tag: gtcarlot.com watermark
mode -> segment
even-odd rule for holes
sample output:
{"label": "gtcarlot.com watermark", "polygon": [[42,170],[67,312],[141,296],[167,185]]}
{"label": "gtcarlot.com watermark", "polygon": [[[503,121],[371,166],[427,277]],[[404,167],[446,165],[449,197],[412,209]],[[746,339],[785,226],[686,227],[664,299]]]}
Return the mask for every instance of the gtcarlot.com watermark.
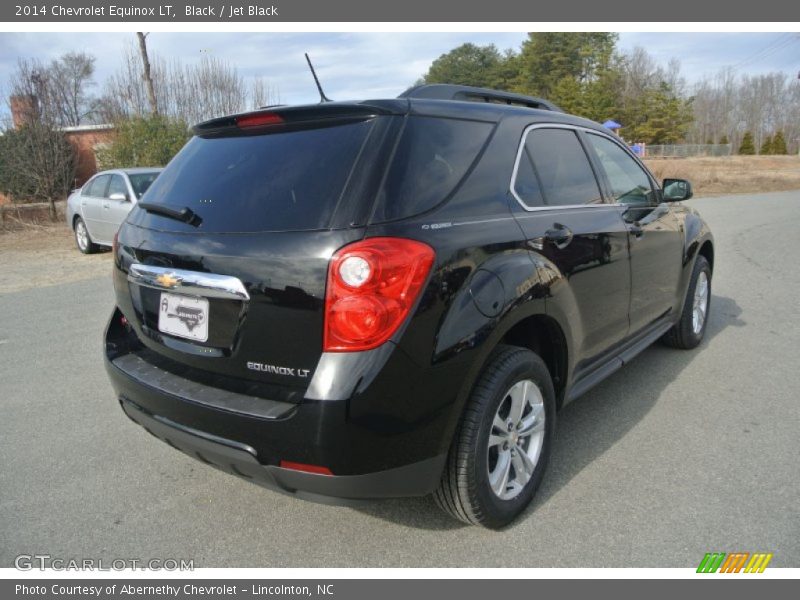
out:
{"label": "gtcarlot.com watermark", "polygon": [[166,558],[155,558],[146,560],[125,558],[108,559],[96,558],[71,558],[55,557],[48,554],[21,554],[16,557],[14,563],[15,568],[22,571],[40,570],[69,571],[123,571],[127,570],[158,571],[194,571],[194,566],[193,560]]}

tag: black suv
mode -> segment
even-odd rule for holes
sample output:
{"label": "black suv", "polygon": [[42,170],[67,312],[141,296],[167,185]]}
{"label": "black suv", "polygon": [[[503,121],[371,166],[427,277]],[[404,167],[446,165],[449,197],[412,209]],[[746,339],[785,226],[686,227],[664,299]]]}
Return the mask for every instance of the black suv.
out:
{"label": "black suv", "polygon": [[106,331],[106,366],[125,414],[157,437],[204,462],[273,489],[308,499],[339,503],[433,493],[441,508],[460,520],[494,528],[507,524],[526,507],[541,481],[550,453],[558,409],[604,379],[657,339],[684,349],[701,343],[707,320],[714,253],[711,232],[696,212],[677,202],[692,196],[689,182],[669,179],[661,186],[621,141],[596,123],[565,114],[544,100],[478,88],[432,84],[411,89],[396,99],[272,108],[203,122],[131,212],[114,245],[116,308]]}

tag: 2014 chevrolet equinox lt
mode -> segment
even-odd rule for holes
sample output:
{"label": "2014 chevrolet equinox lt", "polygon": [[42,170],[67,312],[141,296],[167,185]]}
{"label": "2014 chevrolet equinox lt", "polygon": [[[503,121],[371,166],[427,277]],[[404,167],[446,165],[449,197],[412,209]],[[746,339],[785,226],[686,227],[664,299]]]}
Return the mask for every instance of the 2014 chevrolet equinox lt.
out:
{"label": "2014 chevrolet equinox lt", "polygon": [[268,487],[303,498],[343,503],[375,498],[433,494],[441,507],[457,519],[490,527],[505,526],[526,507],[541,482],[550,452],[558,408],[590,389],[659,338],[676,348],[693,348],[702,341],[707,321],[714,254],[711,232],[696,212],[680,203],[693,193],[685,180],[666,180],[662,188],[622,142],[594,122],[568,115],[542,100],[476,88],[435,85],[413,88],[397,99],[273,108],[204,122],[154,183],[123,224],[114,247],[116,306],[105,335],[106,366],[125,413],[155,436],[202,461]]}

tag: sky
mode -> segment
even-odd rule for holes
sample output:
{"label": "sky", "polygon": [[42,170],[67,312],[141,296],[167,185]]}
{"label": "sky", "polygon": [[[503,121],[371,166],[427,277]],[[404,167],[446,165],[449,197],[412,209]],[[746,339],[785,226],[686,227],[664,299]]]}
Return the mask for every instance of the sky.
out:
{"label": "sky", "polygon": [[[495,44],[499,49],[518,48],[526,37],[525,33],[490,32],[472,33],[451,32],[443,33],[167,33],[157,32],[148,36],[148,47],[154,54],[188,63],[199,60],[205,52],[234,64],[245,78],[261,76],[279,91],[281,104],[316,102],[318,97],[303,56],[304,51],[310,54],[327,95],[338,100],[397,96],[424,74],[433,60],[462,43]],[[755,74],[781,70],[795,75],[800,73],[800,34],[770,33],[639,33],[620,33],[619,48],[624,51],[642,46],[659,62],[665,64],[673,57],[681,62],[683,75],[690,84],[725,67],[733,67],[740,73]],[[135,42],[134,33],[0,33],[0,91],[4,90],[19,56],[48,61],[68,51],[82,50],[96,56],[97,91],[102,90],[102,82],[118,68],[125,45]]]}

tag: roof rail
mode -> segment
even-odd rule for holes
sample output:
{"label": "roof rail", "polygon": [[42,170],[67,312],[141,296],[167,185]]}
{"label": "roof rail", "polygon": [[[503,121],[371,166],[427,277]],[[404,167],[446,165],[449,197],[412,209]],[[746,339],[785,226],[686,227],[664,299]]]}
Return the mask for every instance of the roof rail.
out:
{"label": "roof rail", "polygon": [[410,88],[401,94],[399,98],[419,98],[445,100],[467,101],[506,104],[553,111],[558,112],[563,112],[558,106],[544,99],[507,92],[483,88],[459,85],[443,84],[425,84]]}

